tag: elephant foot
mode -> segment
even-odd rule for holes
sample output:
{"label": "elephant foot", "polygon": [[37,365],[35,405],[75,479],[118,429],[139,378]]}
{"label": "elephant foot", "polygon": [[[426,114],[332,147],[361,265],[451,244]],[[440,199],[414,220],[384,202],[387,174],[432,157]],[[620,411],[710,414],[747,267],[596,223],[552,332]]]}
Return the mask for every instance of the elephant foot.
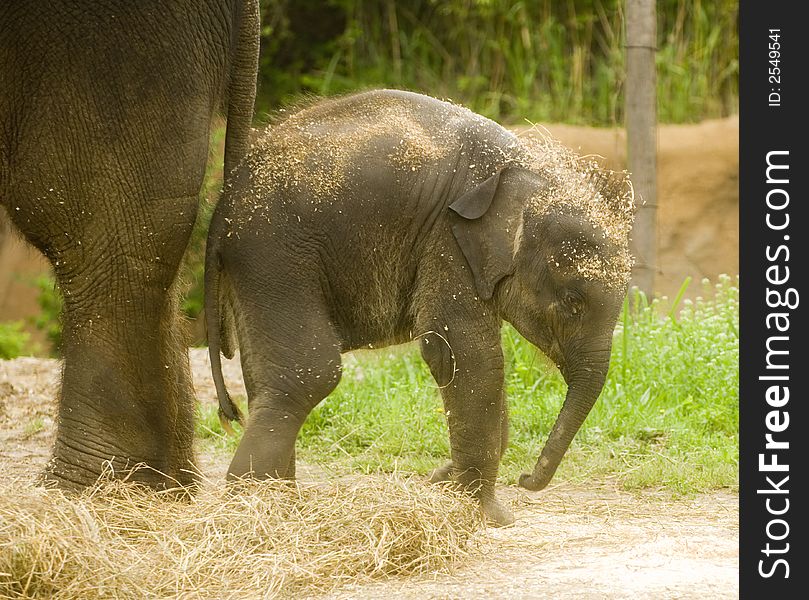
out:
{"label": "elephant foot", "polygon": [[[456,479],[456,470],[454,465],[451,461],[434,470],[429,477],[429,482],[435,484],[447,484],[459,490],[465,490],[469,493],[479,497],[481,510],[488,524],[499,527],[511,525],[515,522],[515,518],[512,512],[501,503],[494,498],[492,488],[482,492],[479,488],[476,492],[468,486],[464,485]],[[482,493],[484,497],[478,495]]]}
{"label": "elephant foot", "polygon": [[95,469],[91,469],[74,461],[67,461],[53,454],[44,470],[38,475],[37,482],[49,488],[56,488],[68,492],[77,492],[94,486],[101,476],[101,465]]}
{"label": "elephant foot", "polygon": [[515,518],[512,512],[501,503],[495,499],[481,499],[481,509],[485,517],[488,524],[498,527],[509,526],[515,522]]}
{"label": "elephant foot", "polygon": [[533,474],[523,473],[519,478],[519,485],[524,488],[531,491],[538,491],[544,489],[550,481],[550,477],[542,477],[544,476],[537,477]]}
{"label": "elephant foot", "polygon": [[454,469],[453,463],[451,461],[446,464],[436,469],[430,474],[429,481],[431,483],[441,483],[453,481]]}
{"label": "elephant foot", "polygon": [[237,454],[238,455],[234,457],[227,471],[226,480],[230,482],[265,480],[288,481],[294,481],[296,478],[296,466],[295,455],[294,452],[285,467],[279,467],[277,461],[262,461],[261,464],[270,464],[264,468],[255,464],[251,455],[246,461]]}
{"label": "elephant foot", "polygon": [[111,455],[105,459],[94,456],[80,455],[76,452],[66,453],[62,451],[61,444],[57,441],[56,447],[48,463],[38,479],[41,484],[67,491],[80,491],[94,486],[100,481],[115,479],[138,484],[145,487],[161,491],[172,490],[181,496],[195,493],[199,487],[200,475],[189,460],[185,468],[171,468],[165,465],[161,468],[153,467],[144,461],[124,460]]}

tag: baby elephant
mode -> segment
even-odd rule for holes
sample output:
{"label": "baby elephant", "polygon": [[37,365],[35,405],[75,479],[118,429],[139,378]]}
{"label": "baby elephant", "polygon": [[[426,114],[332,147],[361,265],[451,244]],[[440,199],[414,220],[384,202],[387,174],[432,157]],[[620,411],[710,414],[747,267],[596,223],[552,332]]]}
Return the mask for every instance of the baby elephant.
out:
{"label": "baby elephant", "polygon": [[633,192],[625,175],[606,172],[542,135],[520,139],[497,124],[456,105],[405,91],[379,90],[322,101],[290,115],[266,131],[236,171],[212,218],[206,256],[206,314],[211,361],[222,414],[226,419],[241,419],[224,386],[219,352],[232,357],[236,333],[249,402],[249,415],[243,438],[229,467],[229,477],[294,478],[296,437],[308,413],[336,387],[341,375],[341,352],[417,341],[442,394],[450,434],[451,461],[434,472],[432,480],[453,480],[479,499],[484,514],[498,525],[513,522],[512,514],[495,499],[494,485],[508,435],[500,327],[505,319],[556,363],[569,386],[566,400],[533,472],[522,476],[519,484],[533,491],[545,487],[602,389],[609,364],[612,335],[631,270],[628,241],[633,211]]}

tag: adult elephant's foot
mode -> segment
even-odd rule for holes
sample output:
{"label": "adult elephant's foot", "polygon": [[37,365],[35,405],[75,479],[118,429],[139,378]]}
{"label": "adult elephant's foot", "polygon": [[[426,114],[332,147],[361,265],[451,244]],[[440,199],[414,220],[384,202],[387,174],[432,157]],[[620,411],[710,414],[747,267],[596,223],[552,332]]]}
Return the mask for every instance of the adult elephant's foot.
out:
{"label": "adult elephant's foot", "polygon": [[[100,477],[122,479],[156,489],[193,488],[198,478],[194,465],[193,442],[194,402],[187,357],[183,349],[168,336],[161,336],[156,325],[151,329],[142,325],[116,337],[106,330],[110,322],[96,316],[93,322],[92,336],[78,336],[75,331],[85,332],[75,324],[75,316],[71,315],[73,331],[66,335],[65,358],[55,441],[51,458],[44,472],[45,483],[64,489],[81,489],[94,485]],[[158,348],[155,353],[142,348]]]}
{"label": "adult elephant's foot", "polygon": [[110,450],[89,453],[74,446],[67,446],[63,440],[57,440],[52,456],[45,469],[40,480],[47,486],[72,491],[79,491],[93,486],[101,480],[116,479],[139,484],[157,490],[176,489],[180,494],[193,493],[199,485],[199,476],[191,460],[187,460],[187,467],[173,468],[165,463],[164,459],[133,456],[127,459],[120,456],[123,452],[114,453]]}
{"label": "adult elephant's foot", "polygon": [[[178,426],[180,419],[170,420],[170,416],[157,414],[154,418],[175,425],[167,428],[139,423],[140,419],[118,414],[111,415],[86,408],[81,412],[81,421],[63,418],[62,413],[71,413],[71,402],[63,403],[51,458],[45,468],[42,479],[45,484],[67,490],[79,490],[93,486],[101,479],[117,479],[139,484],[156,490],[177,489],[193,492],[199,484],[199,473],[195,466],[191,435],[179,435]],[[188,420],[186,430],[193,425]],[[190,397],[187,404],[193,405]]]}

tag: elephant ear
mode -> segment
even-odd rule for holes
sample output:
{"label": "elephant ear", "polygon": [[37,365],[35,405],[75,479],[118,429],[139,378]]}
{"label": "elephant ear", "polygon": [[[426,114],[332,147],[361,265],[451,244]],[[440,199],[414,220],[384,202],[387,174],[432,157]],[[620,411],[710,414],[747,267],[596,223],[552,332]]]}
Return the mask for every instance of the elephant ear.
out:
{"label": "elephant ear", "polygon": [[516,193],[507,194],[504,189],[503,174],[509,169],[502,169],[455,200],[448,208],[457,215],[452,222],[452,232],[462,251],[471,270],[478,294],[483,300],[491,299],[496,284],[512,270],[514,252],[522,213],[522,203]]}

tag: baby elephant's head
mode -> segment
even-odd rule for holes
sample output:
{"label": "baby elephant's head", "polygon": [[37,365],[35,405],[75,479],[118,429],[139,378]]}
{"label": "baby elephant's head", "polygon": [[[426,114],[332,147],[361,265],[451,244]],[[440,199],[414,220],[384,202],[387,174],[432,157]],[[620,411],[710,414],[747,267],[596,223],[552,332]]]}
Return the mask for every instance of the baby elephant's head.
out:
{"label": "baby elephant's head", "polygon": [[624,174],[593,169],[587,172],[538,170],[519,166],[500,170],[451,204],[453,233],[469,265],[480,298],[491,301],[504,318],[556,363],[569,386],[565,403],[532,475],[524,475],[519,482],[528,489],[541,489],[549,482],[569,445],[603,388],[610,358],[613,331],[627,288],[632,264],[628,248],[634,205],[631,185]]}

